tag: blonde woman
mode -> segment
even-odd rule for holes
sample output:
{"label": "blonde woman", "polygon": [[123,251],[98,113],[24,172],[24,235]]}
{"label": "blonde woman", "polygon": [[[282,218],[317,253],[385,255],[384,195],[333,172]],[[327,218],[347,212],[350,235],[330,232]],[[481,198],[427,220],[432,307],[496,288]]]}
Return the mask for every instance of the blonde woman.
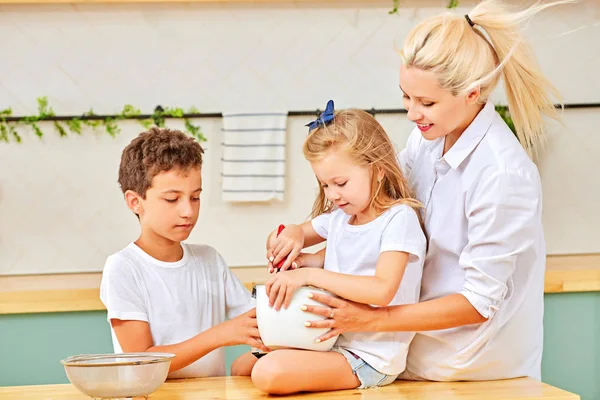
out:
{"label": "blonde woman", "polygon": [[[543,138],[545,116],[558,117],[550,97],[557,92],[539,69],[530,48],[522,36],[518,27],[544,8],[567,1],[535,6],[516,13],[508,12],[501,1],[482,1],[465,16],[446,14],[425,19],[410,32],[401,51],[400,84],[409,118],[416,126],[399,158],[404,172],[418,200],[425,205],[424,222],[428,243],[419,304],[374,307],[315,294],[323,307],[307,307],[308,312],[329,317],[325,320],[309,322],[313,328],[332,328],[321,340],[346,332],[417,332],[409,351],[406,370],[400,377],[406,379],[443,381],[500,379],[527,376],[540,379],[543,338],[543,294],[545,263],[545,244],[542,225],[542,194],[538,170],[528,155],[534,154]],[[502,76],[509,107],[517,132],[518,140],[496,112],[489,98]],[[272,262],[276,263],[286,254],[276,254]]]}
{"label": "blonde woman", "polygon": [[[279,238],[274,231],[269,240],[269,248],[275,251],[293,242],[300,248],[328,240],[329,244],[324,262],[318,257],[295,258],[296,268],[274,274],[265,286],[271,305],[276,309],[288,306],[295,290],[304,285],[311,285],[325,289],[337,295],[361,303],[383,305],[411,304],[418,301],[426,244],[418,213],[421,205],[413,199],[402,173],[391,141],[379,123],[369,114],[360,110],[346,110],[335,113],[331,100],[323,115],[310,125],[310,132],[304,144],[304,155],[311,165],[320,187],[313,209],[312,220],[301,225],[287,225]],[[258,360],[252,371],[252,380],[259,389],[272,394],[287,394],[297,392],[376,387],[391,384],[405,368],[408,345],[414,336],[414,332],[387,332],[383,333],[348,333],[339,337],[332,351],[278,350],[268,354]]]}

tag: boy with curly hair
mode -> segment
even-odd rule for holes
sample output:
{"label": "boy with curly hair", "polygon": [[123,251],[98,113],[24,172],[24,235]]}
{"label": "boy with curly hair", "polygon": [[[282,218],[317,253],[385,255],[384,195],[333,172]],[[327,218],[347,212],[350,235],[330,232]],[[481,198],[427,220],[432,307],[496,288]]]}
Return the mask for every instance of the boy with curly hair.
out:
{"label": "boy with curly hair", "polygon": [[[142,133],[125,148],[122,154],[118,180],[127,205],[139,220],[141,232],[138,238],[122,250],[108,257],[103,272],[100,297],[107,309],[115,353],[128,352],[168,352],[176,355],[171,364],[169,378],[217,376],[225,375],[224,346],[245,344],[268,351],[260,341],[251,295],[230,270],[219,253],[210,246],[185,243],[196,223],[199,214],[202,185],[201,171],[203,150],[199,143],[179,131],[160,128],[154,128]],[[235,360],[231,369],[232,375],[249,375],[256,359],[250,352]]]}

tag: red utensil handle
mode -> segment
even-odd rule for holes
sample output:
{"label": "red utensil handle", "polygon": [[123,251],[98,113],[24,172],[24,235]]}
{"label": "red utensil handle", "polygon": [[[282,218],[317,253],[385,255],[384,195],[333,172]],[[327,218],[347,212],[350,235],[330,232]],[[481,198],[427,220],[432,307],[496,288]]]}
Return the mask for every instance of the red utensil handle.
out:
{"label": "red utensil handle", "polygon": [[278,237],[285,228],[285,225],[281,224],[280,224],[278,228],[277,235]]}
{"label": "red utensil handle", "polygon": [[[277,238],[279,236],[281,232],[285,229],[285,225],[281,224],[280,224],[278,228],[277,234]],[[287,258],[286,256],[285,258],[280,261],[277,265],[276,267],[277,269],[281,268],[283,264]]]}

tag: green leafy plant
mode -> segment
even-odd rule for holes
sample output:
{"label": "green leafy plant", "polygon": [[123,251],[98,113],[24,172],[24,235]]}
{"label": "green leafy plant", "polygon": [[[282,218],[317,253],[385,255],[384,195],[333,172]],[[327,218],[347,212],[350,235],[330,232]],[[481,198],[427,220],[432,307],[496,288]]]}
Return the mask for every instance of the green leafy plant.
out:
{"label": "green leafy plant", "polygon": [[512,120],[508,106],[504,105],[495,105],[495,109],[511,130],[516,136],[516,129],[513,120]]}
{"label": "green leafy plant", "polygon": [[[398,14],[399,6],[399,0],[393,0],[393,8],[389,12],[390,16],[392,14]],[[459,0],[449,0],[447,7],[449,9],[457,8],[459,5]]]}
{"label": "green leafy plant", "polygon": [[459,1],[457,0],[450,0],[448,6],[447,4],[447,8],[451,9],[455,8],[459,6]]}
{"label": "green leafy plant", "polygon": [[21,138],[15,129],[14,123],[8,123],[6,118],[12,116],[12,108],[7,108],[9,109],[0,110],[0,141],[4,141],[6,142],[10,141],[11,136],[16,142],[20,143],[22,140]]}
{"label": "green leafy plant", "polygon": [[[95,114],[91,108],[89,110],[83,113],[84,120],[83,121],[84,124],[92,128],[95,128],[101,125],[101,122],[97,114]],[[87,117],[91,117],[92,119],[86,118]],[[94,118],[98,118],[97,119],[93,119]]]}
{"label": "green leafy plant", "polygon": [[126,120],[136,120],[145,129],[149,129],[153,126],[164,127],[168,118],[184,119],[185,131],[199,141],[207,141],[199,126],[193,124],[188,116],[200,113],[195,107],[191,107],[187,114],[183,109],[178,107],[156,108],[149,118],[143,118],[140,110],[128,104],[123,107],[122,111],[115,115],[107,116],[101,116],[95,113],[91,108],[79,117],[75,117],[65,121],[64,117],[57,117],[49,103],[47,97],[41,97],[36,100],[38,104],[38,114],[17,118],[13,117],[13,113],[11,107],[0,111],[0,141],[8,142],[13,141],[20,143],[22,139],[16,128],[21,125],[28,126],[41,139],[44,135],[40,123],[45,121],[52,122],[53,127],[60,137],[67,137],[71,133],[81,135],[84,125],[95,129],[103,126],[106,133],[112,137],[116,137],[120,132],[119,122]]}
{"label": "green leafy plant", "polygon": [[71,131],[76,134],[81,135],[82,123],[81,119],[77,118],[73,118],[67,122],[68,126],[70,130]]}

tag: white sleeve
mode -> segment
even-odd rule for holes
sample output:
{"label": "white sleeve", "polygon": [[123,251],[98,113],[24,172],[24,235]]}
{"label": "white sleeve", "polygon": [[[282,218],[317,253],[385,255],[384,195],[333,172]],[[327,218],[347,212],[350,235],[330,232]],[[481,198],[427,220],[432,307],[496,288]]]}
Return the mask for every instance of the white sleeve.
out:
{"label": "white sleeve", "polygon": [[107,319],[132,320],[136,320],[148,322],[148,317],[147,308],[142,295],[141,282],[136,276],[134,269],[127,259],[114,255],[107,258],[103,272],[100,289],[100,298],[107,310]]}
{"label": "white sleeve", "polygon": [[324,213],[312,219],[311,222],[312,226],[316,233],[324,239],[327,239],[331,220],[332,214],[338,210],[335,210],[330,212]]}
{"label": "white sleeve", "polygon": [[223,272],[223,276],[225,299],[226,317],[230,319],[234,318],[252,309],[255,305],[250,293],[240,281],[236,275],[229,269],[222,256],[217,253],[217,259]]}
{"label": "white sleeve", "polygon": [[414,261],[418,260],[423,261],[426,249],[426,239],[418,219],[417,213],[409,206],[405,205],[399,207],[396,212],[389,220],[382,234],[380,252],[393,251],[400,251],[410,253],[409,261]]}
{"label": "white sleeve", "polygon": [[532,246],[540,225],[541,185],[538,179],[520,174],[503,172],[494,174],[479,182],[467,196],[465,210],[468,223],[468,241],[459,258],[459,264],[465,272],[465,281],[461,292],[483,317],[491,318],[498,309],[502,307],[508,288],[507,284],[513,274],[518,256]]}
{"label": "white sleeve", "polygon": [[407,179],[412,169],[412,166],[417,155],[420,144],[423,139],[421,133],[418,128],[414,128],[409,137],[407,141],[406,147],[398,154],[398,160],[403,174]]}

